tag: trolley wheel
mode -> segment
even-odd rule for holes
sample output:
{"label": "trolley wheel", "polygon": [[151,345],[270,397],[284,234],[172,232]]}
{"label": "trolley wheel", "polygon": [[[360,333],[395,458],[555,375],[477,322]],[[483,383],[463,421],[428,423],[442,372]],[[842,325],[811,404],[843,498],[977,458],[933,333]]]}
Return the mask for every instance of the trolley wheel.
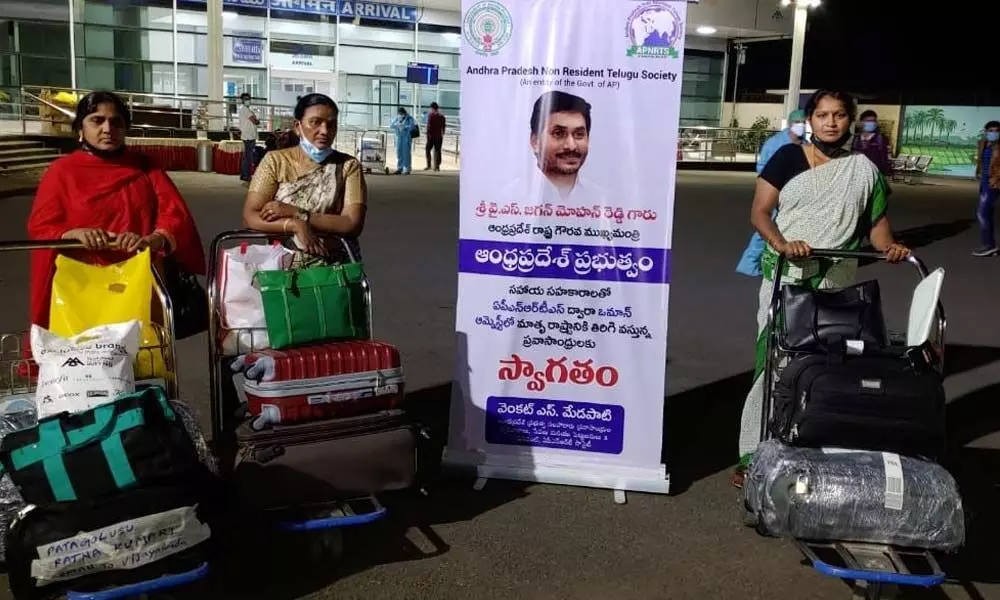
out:
{"label": "trolley wheel", "polygon": [[899,595],[899,587],[892,584],[885,584],[869,582],[857,582],[852,589],[853,593],[852,600],[895,600]]}
{"label": "trolley wheel", "polygon": [[314,532],[309,535],[309,539],[307,545],[307,550],[310,560],[315,564],[325,563],[326,564],[339,562],[343,555],[343,534],[340,528],[332,528]]}

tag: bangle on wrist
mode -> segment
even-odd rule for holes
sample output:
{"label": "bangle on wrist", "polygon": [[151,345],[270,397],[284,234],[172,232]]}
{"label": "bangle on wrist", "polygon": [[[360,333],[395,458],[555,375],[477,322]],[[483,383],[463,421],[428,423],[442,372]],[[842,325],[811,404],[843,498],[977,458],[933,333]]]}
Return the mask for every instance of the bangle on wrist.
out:
{"label": "bangle on wrist", "polygon": [[291,223],[291,218],[285,218],[283,222],[283,232],[287,233],[288,231],[289,224]]}

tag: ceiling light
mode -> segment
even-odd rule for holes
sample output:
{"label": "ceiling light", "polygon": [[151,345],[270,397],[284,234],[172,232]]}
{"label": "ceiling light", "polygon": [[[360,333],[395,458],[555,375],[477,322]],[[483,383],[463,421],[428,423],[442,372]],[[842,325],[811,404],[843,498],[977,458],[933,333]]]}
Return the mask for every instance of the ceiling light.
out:
{"label": "ceiling light", "polygon": [[715,27],[707,26],[699,26],[696,30],[698,34],[705,35],[710,35],[714,34],[718,31]]}

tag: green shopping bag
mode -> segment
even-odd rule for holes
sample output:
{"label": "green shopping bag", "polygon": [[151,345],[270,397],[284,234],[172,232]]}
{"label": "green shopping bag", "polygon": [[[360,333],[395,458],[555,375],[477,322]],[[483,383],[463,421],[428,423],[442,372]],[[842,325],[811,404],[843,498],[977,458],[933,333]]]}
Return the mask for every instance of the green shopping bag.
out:
{"label": "green shopping bag", "polygon": [[270,347],[276,349],[322,341],[362,339],[369,337],[369,317],[365,287],[365,275],[362,263],[355,262],[339,265],[326,265],[293,270],[258,271],[254,277],[262,295],[264,315]]}

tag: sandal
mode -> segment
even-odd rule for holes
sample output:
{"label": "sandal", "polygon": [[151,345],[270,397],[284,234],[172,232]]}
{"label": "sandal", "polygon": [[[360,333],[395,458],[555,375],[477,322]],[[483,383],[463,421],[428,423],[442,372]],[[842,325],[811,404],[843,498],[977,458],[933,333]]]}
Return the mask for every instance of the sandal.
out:
{"label": "sandal", "polygon": [[746,454],[740,458],[739,463],[731,476],[730,482],[736,489],[743,489],[748,469],[753,458],[753,454]]}
{"label": "sandal", "polygon": [[746,475],[746,467],[740,466],[732,473],[731,477],[730,482],[732,486],[738,489],[742,489],[744,486]]}

